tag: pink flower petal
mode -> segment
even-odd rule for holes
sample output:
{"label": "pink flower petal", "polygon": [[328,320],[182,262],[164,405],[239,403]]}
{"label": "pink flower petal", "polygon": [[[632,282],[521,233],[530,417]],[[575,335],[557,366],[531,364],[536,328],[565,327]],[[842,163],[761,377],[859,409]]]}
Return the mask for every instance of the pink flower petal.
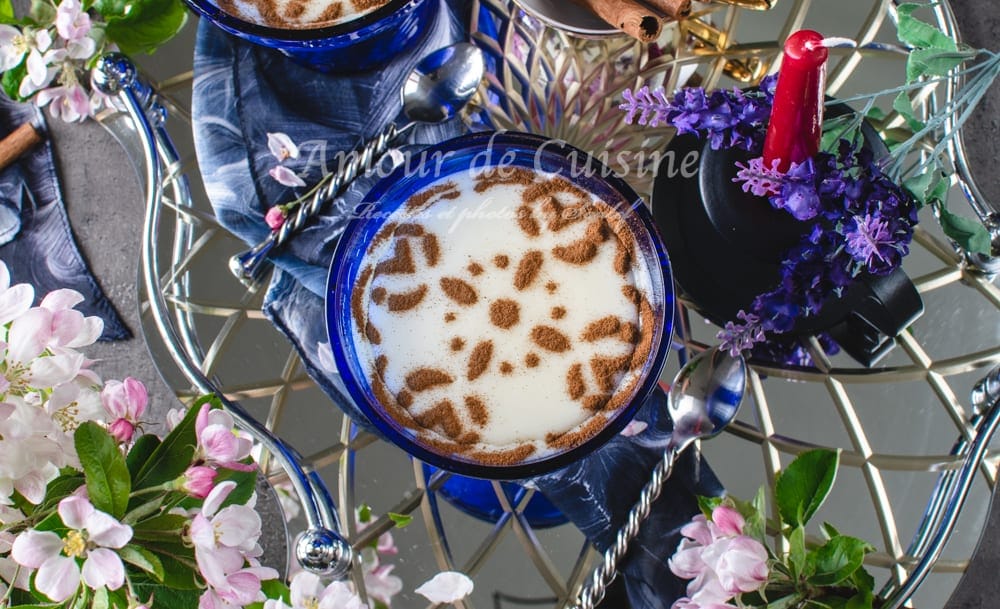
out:
{"label": "pink flower petal", "polygon": [[111,550],[103,548],[96,548],[88,552],[87,558],[83,565],[82,574],[84,582],[94,590],[105,586],[113,591],[119,588],[124,584],[124,568],[121,558]]}
{"label": "pink flower petal", "polygon": [[290,589],[290,600],[293,607],[304,607],[307,601],[314,599],[318,599],[323,593],[323,586],[321,581],[318,576],[310,572],[305,571],[301,571],[292,578]]}
{"label": "pink flower petal", "polygon": [[35,585],[38,590],[55,602],[60,603],[66,600],[76,592],[80,584],[80,570],[75,560],[71,558],[62,556],[57,556],[51,558],[41,565],[35,575]]}
{"label": "pink flower petal", "polygon": [[51,336],[51,312],[46,309],[38,308],[32,308],[25,312],[12,322],[8,335],[8,360],[25,363],[33,359],[42,353],[48,344]]}
{"label": "pink flower petal", "polygon": [[222,504],[236,486],[236,482],[231,481],[224,481],[214,487],[204,502],[202,508],[202,513],[205,517],[209,518],[214,515],[216,511],[220,508]]}
{"label": "pink flower petal", "polygon": [[17,284],[0,293],[0,325],[5,324],[20,316],[30,308],[34,298],[34,288],[28,284]]}
{"label": "pink flower petal", "polygon": [[723,505],[720,505],[712,510],[712,521],[718,528],[722,534],[731,536],[742,535],[745,520],[739,512],[731,507]]}
{"label": "pink flower petal", "polygon": [[629,422],[627,426],[619,434],[624,437],[633,437],[643,432],[648,427],[648,423],[634,420]]}
{"label": "pink flower petal", "polygon": [[42,532],[30,529],[18,535],[11,547],[11,558],[20,565],[34,569],[40,567],[46,560],[58,556],[61,552],[63,543],[60,537],[54,533],[46,531]]}
{"label": "pink flower petal", "polygon": [[86,526],[90,541],[106,548],[121,548],[131,540],[133,533],[132,527],[122,523],[110,515],[100,511],[95,511],[87,517]]}
{"label": "pink flower petal", "polygon": [[433,603],[452,603],[468,597],[474,589],[474,583],[469,577],[462,573],[451,571],[446,571],[437,574],[414,591],[423,596]]}
{"label": "pink flower petal", "polygon": [[287,134],[280,132],[274,133],[267,133],[267,141],[268,147],[272,155],[279,161],[283,161],[288,158],[295,159],[299,157],[299,149]]}
{"label": "pink flower petal", "polygon": [[88,518],[96,512],[95,508],[88,499],[74,495],[65,498],[60,501],[58,505],[58,512],[64,524],[71,529],[82,530],[86,528],[88,523]]}
{"label": "pink flower petal", "polygon": [[307,185],[300,177],[287,167],[281,166],[275,166],[269,171],[269,175],[282,185],[293,187],[303,187]]}
{"label": "pink flower petal", "polygon": [[84,301],[84,296],[75,290],[67,289],[57,289],[47,294],[42,300],[39,306],[54,312],[61,310],[72,309],[78,304]]}

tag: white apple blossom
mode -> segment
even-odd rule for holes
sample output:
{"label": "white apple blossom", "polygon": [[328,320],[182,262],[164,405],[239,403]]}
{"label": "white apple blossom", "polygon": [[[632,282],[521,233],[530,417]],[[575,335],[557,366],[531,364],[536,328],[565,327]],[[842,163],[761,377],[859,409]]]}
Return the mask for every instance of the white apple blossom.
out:
{"label": "white apple blossom", "polygon": [[78,41],[88,36],[91,30],[92,25],[90,16],[82,7],[78,0],[62,0],[59,4],[56,11],[55,26],[59,36],[68,41]]}
{"label": "white apple blossom", "polygon": [[474,588],[474,582],[466,575],[460,572],[446,571],[437,574],[414,591],[423,596],[433,603],[453,603],[463,599],[470,595]]}
{"label": "white apple blossom", "polygon": [[[132,539],[132,527],[121,523],[110,515],[98,510],[85,498],[72,495],[59,502],[58,514],[69,531],[62,537],[53,532],[30,529],[22,533],[14,540],[11,551],[11,558],[22,566],[38,570],[35,574],[35,587],[55,602],[64,602],[79,589],[81,581],[92,589],[107,588],[114,591],[124,584],[125,574],[123,562],[115,550],[123,547]],[[77,559],[83,559],[82,571]]]}

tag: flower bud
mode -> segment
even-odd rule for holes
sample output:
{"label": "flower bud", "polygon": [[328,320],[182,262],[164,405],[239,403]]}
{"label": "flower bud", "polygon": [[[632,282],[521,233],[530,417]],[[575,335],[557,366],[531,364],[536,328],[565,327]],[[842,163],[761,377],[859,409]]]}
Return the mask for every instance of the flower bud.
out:
{"label": "flower bud", "polygon": [[122,444],[130,442],[135,431],[135,425],[131,422],[124,418],[119,418],[112,422],[108,429],[110,435],[118,442]]}
{"label": "flower bud", "polygon": [[214,480],[217,474],[216,470],[209,466],[190,466],[178,480],[180,483],[180,488],[193,497],[200,499],[206,498],[211,491],[214,485]]}

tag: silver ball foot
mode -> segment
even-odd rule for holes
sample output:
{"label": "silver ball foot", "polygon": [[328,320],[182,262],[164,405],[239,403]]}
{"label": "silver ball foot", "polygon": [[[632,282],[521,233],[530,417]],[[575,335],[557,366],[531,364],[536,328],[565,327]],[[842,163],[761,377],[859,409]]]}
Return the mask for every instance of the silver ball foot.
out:
{"label": "silver ball foot", "polygon": [[353,549],[339,534],[327,529],[310,529],[298,537],[295,546],[295,556],[302,567],[316,574],[329,576],[339,579],[344,578],[350,570],[353,562]]}

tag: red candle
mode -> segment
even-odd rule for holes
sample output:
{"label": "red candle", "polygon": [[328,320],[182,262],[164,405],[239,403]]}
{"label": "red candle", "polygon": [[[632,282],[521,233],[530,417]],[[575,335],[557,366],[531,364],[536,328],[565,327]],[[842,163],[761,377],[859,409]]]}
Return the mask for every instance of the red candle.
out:
{"label": "red candle", "polygon": [[779,159],[778,169],[786,172],[792,162],[799,163],[816,154],[819,148],[823,117],[823,107],[828,49],[822,45],[823,35],[811,30],[800,30],[791,35],[786,41],[764,147],[764,161],[766,167],[771,167],[773,160]]}

